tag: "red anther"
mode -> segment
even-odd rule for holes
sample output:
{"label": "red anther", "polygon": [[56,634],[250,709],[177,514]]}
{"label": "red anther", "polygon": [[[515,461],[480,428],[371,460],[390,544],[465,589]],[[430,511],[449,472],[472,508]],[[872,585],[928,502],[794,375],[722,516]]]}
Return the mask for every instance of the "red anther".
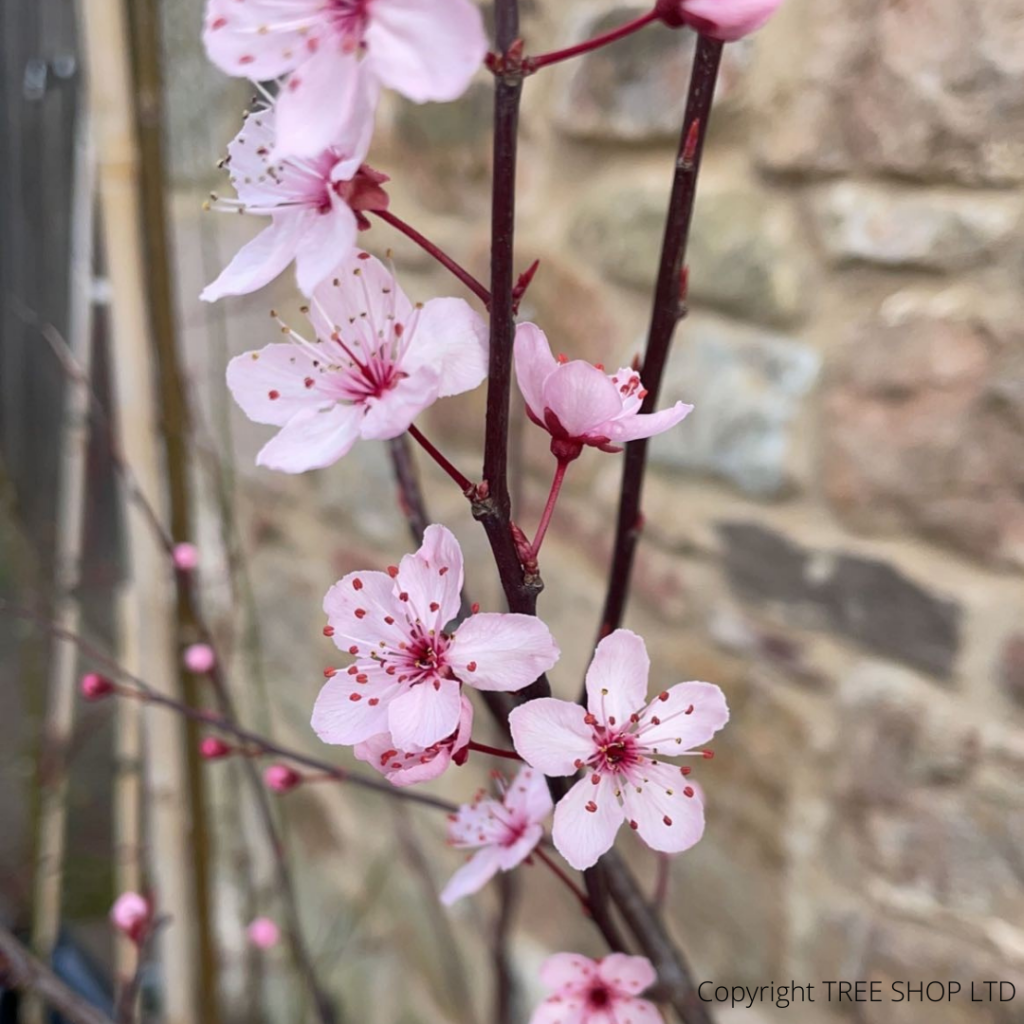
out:
{"label": "red anther", "polygon": [[311,377],[306,377],[304,380],[304,385],[307,389],[311,389],[315,384],[315,379]]}
{"label": "red anther", "polygon": [[479,613],[480,609],[480,604],[477,602],[473,602],[471,605],[471,614],[475,614]]}
{"label": "red anther", "polygon": [[592,784],[596,785],[600,783],[602,777],[596,773],[591,776],[591,780]]}
{"label": "red anther", "polygon": [[227,757],[234,751],[233,747],[217,737],[206,737],[201,741],[199,749],[201,757],[207,760],[219,760]]}
{"label": "red anther", "polygon": [[694,710],[694,705],[690,704],[683,714],[688,715],[693,714]]}
{"label": "red anther", "polygon": [[84,699],[91,701],[102,700],[115,692],[116,688],[111,680],[97,673],[88,673],[81,679],[80,690]]}
{"label": "red anther", "polygon": [[685,777],[690,775],[693,769],[689,766],[681,766],[680,769],[681,774]]}
{"label": "red anther", "polygon": [[652,716],[651,721],[652,725],[656,726],[661,724],[660,718],[656,716]]}
{"label": "red anther", "polygon": [[704,759],[709,760],[714,758],[714,751],[709,750],[705,750],[701,752]]}
{"label": "red anther", "polygon": [[439,577],[446,575],[449,570],[449,566],[441,566],[438,570]]}
{"label": "red anther", "polygon": [[670,827],[672,824],[672,819],[667,815],[663,817],[663,822],[665,825]]}
{"label": "red anther", "polygon": [[379,703],[379,698],[375,698],[375,697],[368,700],[368,705],[375,708]]}
{"label": "red anther", "polygon": [[211,31],[219,30],[228,24],[228,19],[224,17],[218,17],[213,20],[210,25]]}
{"label": "red anther", "polygon": [[384,620],[387,625],[392,625],[395,623],[395,619],[389,615],[384,617]]}
{"label": "red anther", "polygon": [[429,607],[432,612],[437,612],[440,607],[439,603],[435,602],[431,602]]}
{"label": "red anther", "polygon": [[347,669],[347,674],[351,676],[352,675],[357,675],[359,672],[359,666],[354,664]]}
{"label": "red anther", "polygon": [[325,678],[329,679],[334,677],[337,673],[337,669],[333,667],[328,667],[323,670],[323,674]]}
{"label": "red anther", "polygon": [[398,595],[400,600],[404,602],[409,602],[409,596],[408,592],[403,591]]}
{"label": "red anther", "polygon": [[597,724],[597,720],[595,716],[588,712],[584,717],[585,724],[592,726]]}
{"label": "red anther", "polygon": [[469,672],[475,672],[477,669],[477,663],[474,661],[470,661],[466,666],[466,670]]}
{"label": "red anther", "polygon": [[582,759],[577,758],[574,762],[574,767],[578,770],[584,768],[584,763]]}
{"label": "red anther", "polygon": [[357,258],[364,261],[370,258],[370,254],[366,251],[358,253]]}
{"label": "red anther", "polygon": [[393,578],[397,577],[399,570],[398,566],[392,565],[388,565],[387,570],[388,574]]}
{"label": "red anther", "polygon": [[635,820],[631,819],[629,821],[629,827],[633,830],[638,830],[638,824]]}
{"label": "red anther", "polygon": [[692,798],[694,795],[694,789],[690,786],[686,786],[683,791],[684,795],[689,798]]}
{"label": "red anther", "polygon": [[331,637],[334,635],[335,631],[334,627],[330,625],[323,626],[323,635],[326,637]]}
{"label": "red anther", "polygon": [[270,390],[268,393],[268,398],[272,401],[278,400],[280,397],[280,392],[276,390]]}
{"label": "red anther", "polygon": [[663,702],[668,700],[670,695],[669,695],[668,691],[664,691],[658,695],[658,699]]}
{"label": "red anther", "polygon": [[354,578],[352,582],[353,589],[358,590],[356,591],[363,589],[363,582],[358,578]]}
{"label": "red anther", "polygon": [[700,137],[701,121],[697,117],[689,126],[682,151],[682,162],[687,165],[692,165],[695,160]]}
{"label": "red anther", "polygon": [[559,353],[557,356],[558,363],[563,365],[567,363],[569,359],[567,355],[563,353]]}
{"label": "red anther", "polygon": [[355,656],[359,654],[359,649],[357,645],[353,645],[349,647],[348,651],[350,655]]}
{"label": "red anther", "polygon": [[354,611],[355,616],[359,619],[363,619],[367,613],[365,609],[360,608],[356,608]]}
{"label": "red anther", "polygon": [[350,702],[357,702],[362,699],[362,695],[357,693],[350,693],[349,698]]}
{"label": "red anther", "polygon": [[598,810],[597,804],[593,801],[589,801],[585,806],[585,809],[589,812],[594,813]]}

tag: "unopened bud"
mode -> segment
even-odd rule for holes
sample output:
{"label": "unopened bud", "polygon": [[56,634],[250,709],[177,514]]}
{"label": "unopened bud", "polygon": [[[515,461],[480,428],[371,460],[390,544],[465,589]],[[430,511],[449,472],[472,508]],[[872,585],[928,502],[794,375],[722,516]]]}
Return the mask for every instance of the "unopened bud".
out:
{"label": "unopened bud", "polygon": [[175,545],[172,552],[172,558],[175,568],[183,572],[193,571],[198,565],[199,559],[198,550],[193,544],[184,542]]}
{"label": "unopened bud", "polygon": [[80,690],[84,699],[91,701],[101,700],[115,692],[115,687],[112,681],[97,673],[88,673],[81,679]]}
{"label": "unopened bud", "polygon": [[134,943],[140,943],[148,931],[152,918],[152,907],[147,899],[135,892],[124,892],[115,902],[110,912],[111,923]]}
{"label": "unopened bud", "polygon": [[212,648],[207,644],[200,643],[191,645],[184,650],[183,657],[183,662],[188,671],[197,674],[206,674],[216,665],[216,655]]}
{"label": "unopened bud", "polygon": [[302,777],[298,772],[286,765],[280,764],[274,764],[267,768],[264,774],[264,781],[267,787],[279,793],[288,793],[302,783]]}
{"label": "unopened bud", "polygon": [[233,754],[234,748],[218,737],[206,737],[201,741],[199,749],[201,757],[207,760],[217,760],[225,758]]}

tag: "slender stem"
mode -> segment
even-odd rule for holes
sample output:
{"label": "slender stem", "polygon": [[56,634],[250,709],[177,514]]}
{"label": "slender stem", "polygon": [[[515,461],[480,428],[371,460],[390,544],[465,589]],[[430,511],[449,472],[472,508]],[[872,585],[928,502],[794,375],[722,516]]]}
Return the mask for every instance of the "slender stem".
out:
{"label": "slender stem", "polygon": [[657,11],[652,10],[626,23],[593,38],[567,48],[524,59],[524,71],[531,73],[541,68],[587,53],[624,38],[658,19]]}
{"label": "slender stem", "polygon": [[515,872],[500,872],[498,880],[499,908],[493,931],[492,948],[492,961],[495,975],[494,1014],[492,1018],[494,1024],[513,1024],[518,1018],[516,1013],[517,993],[516,977],[510,955],[509,938],[519,893],[519,878]]}
{"label": "slender stem", "polygon": [[586,914],[590,916],[592,912],[590,902],[587,896],[556,862],[545,853],[539,844],[532,853],[554,873],[573,894],[580,903]]}
{"label": "slender stem", "polygon": [[518,761],[522,761],[522,758],[515,752],[497,748],[487,745],[478,743],[474,741],[470,741],[468,745],[469,750],[497,757]]}
{"label": "slender stem", "polygon": [[392,465],[398,489],[399,503],[408,523],[413,540],[418,545],[422,543],[424,532],[430,523],[430,519],[419,482],[412,451],[405,434],[388,441]]}
{"label": "slender stem", "polygon": [[486,287],[467,270],[417,230],[388,210],[369,211],[408,237],[447,269],[481,300],[485,307],[490,307],[491,296]]}
{"label": "slender stem", "polygon": [[536,560],[551,520],[569,463],[567,460],[558,459],[555,472],[546,504],[535,538],[531,547],[531,559]]}
{"label": "slender stem", "polygon": [[414,424],[410,424],[408,432],[461,489],[464,494],[469,495],[475,490],[474,484],[445,457],[433,443],[428,440]]}
{"label": "slender stem", "polygon": [[[699,35],[695,55],[668,213],[646,351],[641,373],[647,393],[640,411],[647,414],[655,410],[675,327],[685,312],[680,293],[681,273],[684,267],[700,163],[723,46],[721,42]],[[598,640],[620,626],[628,597],[631,574],[641,527],[641,502],[647,455],[647,440],[628,442],[626,449],[612,565]]]}
{"label": "slender stem", "polygon": [[45,965],[34,957],[12,933],[0,924],[0,985],[27,993],[34,993],[72,1024],[113,1024],[112,1020],[71,989]]}

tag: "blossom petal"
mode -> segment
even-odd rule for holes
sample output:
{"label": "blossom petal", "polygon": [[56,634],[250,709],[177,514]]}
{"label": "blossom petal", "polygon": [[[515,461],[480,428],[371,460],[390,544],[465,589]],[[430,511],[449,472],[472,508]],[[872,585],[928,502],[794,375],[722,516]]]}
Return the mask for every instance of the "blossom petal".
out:
{"label": "blossom petal", "polygon": [[437,371],[428,367],[423,367],[399,380],[394,386],[379,397],[367,399],[366,414],[361,427],[361,433],[364,438],[386,440],[396,437],[405,432],[418,415],[437,400],[440,380]]}
{"label": "blossom petal", "polygon": [[356,53],[346,53],[338,40],[325,40],[318,46],[317,51],[292,72],[276,99],[277,134],[274,158],[279,160],[288,157],[315,157],[342,139],[362,138],[365,120],[374,116],[373,106],[368,102],[369,93],[360,81],[362,73]]}
{"label": "blossom petal", "polygon": [[525,860],[540,842],[544,834],[543,826],[537,824],[526,826],[518,839],[508,846],[499,846],[499,865],[502,871],[511,870]]}
{"label": "blossom petal", "polygon": [[412,337],[402,363],[403,369],[412,370],[425,364],[435,367],[440,375],[440,397],[447,397],[475,389],[487,377],[489,342],[487,325],[466,301],[456,298],[437,298],[427,302],[419,312],[412,326]]}
{"label": "blossom petal", "polygon": [[604,372],[581,360],[574,360],[559,366],[545,381],[543,387],[543,406],[553,411],[570,437],[596,436],[594,428],[605,423],[621,411],[622,401],[616,386]]}
{"label": "blossom petal", "polygon": [[440,678],[413,686],[400,696],[390,702],[388,713],[388,728],[397,745],[405,749],[415,746],[427,747],[448,737],[458,727],[461,709],[460,687],[457,681]]}
{"label": "blossom petal", "polygon": [[389,732],[376,735],[353,747],[353,754],[357,759],[371,765],[397,787],[409,786],[431,780],[442,775],[451,762],[451,747],[443,744],[421,751],[414,752],[397,750]]}
{"label": "blossom petal", "polygon": [[488,846],[479,850],[459,869],[454,874],[440,894],[441,902],[449,906],[464,897],[479,891],[499,870],[499,847]]}
{"label": "blossom petal", "polygon": [[298,412],[305,409],[317,408],[331,401],[315,386],[309,387],[306,382],[315,377],[311,356],[297,345],[277,343],[266,346],[262,349],[237,356],[228,363],[226,381],[234,399],[249,419],[258,423],[283,426]]}
{"label": "blossom petal", "polygon": [[687,417],[694,407],[682,402],[677,402],[672,408],[649,414],[639,414],[613,419],[597,428],[597,432],[615,442],[624,442],[651,437],[669,430]]}
{"label": "blossom petal", "polygon": [[515,371],[519,389],[527,405],[540,420],[544,417],[544,382],[559,366],[551,351],[549,343],[543,331],[533,323],[521,323],[516,328],[514,348]]}
{"label": "blossom petal", "polygon": [[539,972],[539,977],[543,985],[550,991],[556,993],[582,992],[587,989],[598,976],[598,964],[593,960],[576,953],[555,953],[546,959]]}
{"label": "blossom petal", "polygon": [[378,652],[378,643],[382,640],[393,650],[406,639],[408,625],[404,606],[396,597],[394,580],[386,573],[375,571],[355,571],[346,575],[328,590],[323,601],[323,608],[332,631],[334,642],[339,649],[358,657],[366,658]]}
{"label": "blossom petal", "polygon": [[[703,682],[684,682],[671,687],[667,692],[667,697],[655,699],[643,715],[637,736],[646,748],[657,749],[662,755],[670,757],[688,751],[708,742],[729,720],[729,711],[724,693],[717,685]],[[659,724],[652,724],[656,716]]]}
{"label": "blossom petal", "polygon": [[349,452],[359,435],[359,426],[363,413],[357,406],[335,404],[327,408],[303,409],[284,425],[276,436],[264,446],[257,456],[257,465],[280,472],[297,473],[328,467]]}
{"label": "blossom petal", "polygon": [[407,326],[413,316],[413,305],[387,267],[379,260],[362,251],[354,250],[337,263],[329,280],[325,280],[315,291],[310,317],[319,338],[326,339],[336,332],[347,342],[354,337],[351,325],[361,321],[364,329],[367,325],[375,337],[389,337],[394,322]]}
{"label": "blossom petal", "polygon": [[631,998],[617,1001],[616,1010],[621,1020],[628,1020],[632,1024],[664,1024],[664,1018],[655,1004],[647,1000]]}
{"label": "blossom petal", "polygon": [[200,297],[203,301],[214,302],[226,296],[248,294],[261,288],[278,276],[295,258],[304,237],[316,215],[315,211],[300,208],[294,212],[275,215],[270,225],[240,249],[229,264],[216,279],[203,290]]}
{"label": "blossom petal", "polygon": [[340,198],[332,194],[331,206],[327,211],[313,213],[310,224],[296,255],[296,278],[300,290],[309,297],[322,282],[330,278],[337,265],[339,257],[352,251],[356,245],[357,229],[355,214]]}
{"label": "blossom petal", "polygon": [[703,34],[722,41],[735,41],[755,31],[764,25],[779,6],[781,0],[706,0],[680,0],[680,12],[684,21]]}
{"label": "blossom petal", "polygon": [[504,804],[519,819],[535,823],[541,823],[553,811],[553,803],[544,773],[524,765],[510,785],[504,797]]}
{"label": "blossom petal", "polygon": [[558,661],[560,651],[548,627],[538,617],[515,613],[478,613],[466,619],[455,632],[448,654],[448,661],[456,675],[465,683],[483,691],[518,691],[531,684]]}
{"label": "blossom petal", "polygon": [[642,956],[631,956],[621,953],[613,953],[604,957],[599,963],[598,974],[602,980],[620,994],[631,996],[637,995],[654,984],[657,979],[656,972],[650,960]]}
{"label": "blossom petal", "polygon": [[416,552],[403,557],[399,566],[397,581],[400,589],[408,595],[408,605],[426,628],[440,631],[458,615],[464,578],[463,558],[460,545],[452,532],[444,526],[433,524],[427,527],[422,544]]}
{"label": "blossom petal", "polygon": [[343,672],[325,682],[315,703],[311,722],[313,730],[323,742],[338,745],[353,745],[367,740],[388,729],[388,709],[391,702],[400,691],[400,686],[382,673],[374,676],[372,682],[361,685],[355,682],[355,677]]}
{"label": "blossom petal", "polygon": [[551,698],[540,698],[528,702],[512,710],[509,715],[509,724],[515,749],[528,764],[549,776],[565,776],[574,774],[578,769],[578,762],[587,760],[596,750],[592,729],[584,723],[585,710],[575,703]]}
{"label": "blossom petal", "polygon": [[588,710],[604,724],[623,728],[629,722],[630,716],[646,704],[650,661],[643,638],[626,629],[617,629],[600,641],[586,675],[586,686],[588,697]]}
{"label": "blossom petal", "polygon": [[[698,793],[686,783],[678,768],[665,764],[649,764],[640,771],[639,785],[623,780],[621,791],[626,816],[647,845],[656,850],[669,853],[681,852],[693,846],[703,836],[704,826],[703,805]],[[693,796],[685,795],[688,788]]]}
{"label": "blossom petal", "polygon": [[592,1018],[586,1014],[586,1006],[584,998],[580,996],[575,996],[564,998],[556,996],[542,1002],[535,1010],[530,1019],[529,1024],[589,1024]]}
{"label": "blossom petal", "polygon": [[[269,0],[249,0],[245,4],[232,0],[209,0],[204,21],[203,42],[209,59],[226,74],[258,81],[271,80],[287,73],[303,60],[308,52],[307,42],[316,26],[322,4],[319,0],[294,0],[289,11],[289,23],[294,27],[284,31],[279,29],[271,33],[260,33],[260,26],[280,21],[280,10]],[[311,36],[315,39],[319,35],[314,31]]]}
{"label": "blossom petal", "polygon": [[552,836],[555,847],[567,862],[578,870],[585,870],[593,866],[601,856],[611,848],[623,819],[623,811],[615,795],[616,782],[608,776],[602,775],[595,786],[589,776],[577,782],[555,807]]}
{"label": "blossom petal", "polygon": [[365,36],[368,51],[367,61],[381,82],[416,102],[453,100],[465,92],[473,75],[481,65],[487,50],[487,42],[480,10],[468,0],[446,0],[442,5],[433,0],[375,0]]}

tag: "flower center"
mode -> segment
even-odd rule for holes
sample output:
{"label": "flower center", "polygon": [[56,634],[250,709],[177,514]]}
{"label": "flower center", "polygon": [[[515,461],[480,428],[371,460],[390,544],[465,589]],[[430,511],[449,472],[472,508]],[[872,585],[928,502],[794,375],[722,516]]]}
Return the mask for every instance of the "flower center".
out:
{"label": "flower center", "polygon": [[326,15],[335,30],[343,36],[345,44],[354,48],[361,43],[368,19],[368,9],[370,0],[328,0]]}
{"label": "flower center", "polygon": [[611,996],[609,991],[605,985],[597,985],[590,989],[587,995],[588,1004],[593,1008],[597,1009],[607,1007],[611,1001]]}
{"label": "flower center", "polygon": [[597,749],[588,761],[588,765],[600,773],[623,774],[641,762],[640,746],[635,736],[625,732],[611,735],[600,729],[594,733],[594,742]]}

